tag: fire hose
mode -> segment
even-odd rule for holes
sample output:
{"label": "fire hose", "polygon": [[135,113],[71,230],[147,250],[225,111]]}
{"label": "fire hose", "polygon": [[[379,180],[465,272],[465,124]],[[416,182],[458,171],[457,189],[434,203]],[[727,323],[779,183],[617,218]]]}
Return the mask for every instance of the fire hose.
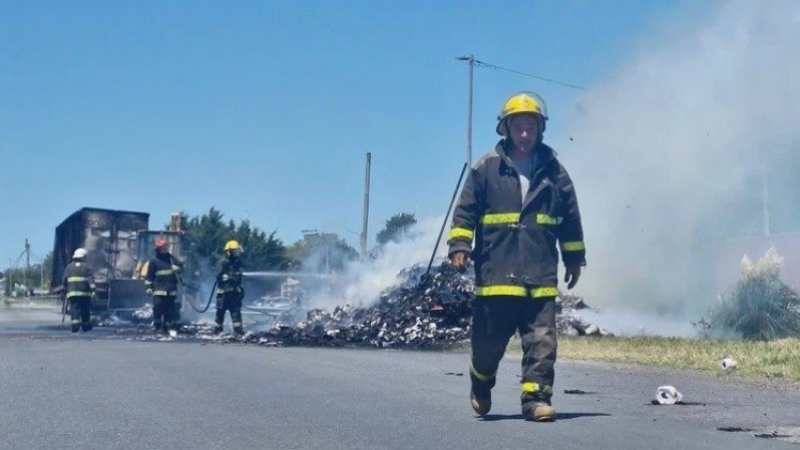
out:
{"label": "fire hose", "polygon": [[[191,300],[187,297],[186,300],[192,309],[198,313],[203,314],[209,309],[213,299],[217,285],[216,280],[213,285],[206,305],[202,310],[196,307]],[[188,285],[185,281],[182,276],[177,276],[180,283],[184,288],[184,290],[188,288],[199,292],[199,288],[192,286]]]}
{"label": "fire hose", "polygon": [[[201,314],[205,313],[209,309],[216,290],[217,282],[216,280],[212,287],[207,304],[202,310],[198,309],[188,297],[186,299],[187,302],[193,310]],[[188,284],[180,273],[176,274],[179,284],[185,289],[190,289],[196,292],[200,291],[199,287]],[[171,263],[174,265],[183,265],[170,254]]]}

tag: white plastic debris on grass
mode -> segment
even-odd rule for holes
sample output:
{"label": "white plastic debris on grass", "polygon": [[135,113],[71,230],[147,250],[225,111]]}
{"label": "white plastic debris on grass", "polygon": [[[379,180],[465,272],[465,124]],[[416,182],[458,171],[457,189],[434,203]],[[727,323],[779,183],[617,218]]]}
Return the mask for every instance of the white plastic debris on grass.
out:
{"label": "white plastic debris on grass", "polygon": [[722,369],[726,371],[734,369],[738,366],[738,362],[736,360],[729,357],[725,357],[720,363]]}

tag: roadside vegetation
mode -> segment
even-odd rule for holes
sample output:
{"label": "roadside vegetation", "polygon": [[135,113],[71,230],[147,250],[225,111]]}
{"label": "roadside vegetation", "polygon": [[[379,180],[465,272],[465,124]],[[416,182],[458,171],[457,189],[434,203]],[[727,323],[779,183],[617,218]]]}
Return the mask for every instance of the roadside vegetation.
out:
{"label": "roadside vegetation", "polygon": [[780,270],[783,265],[783,259],[774,249],[770,249],[761,259],[754,263],[746,256],[742,259],[740,277],[721,297],[711,312],[708,334],[712,337],[725,337],[733,335],[746,340],[767,341],[796,337],[800,337],[800,295],[780,279]]}
{"label": "roadside vegetation", "polygon": [[[729,376],[763,379],[780,379],[789,381],[800,382],[800,339],[785,339],[766,342],[762,341],[728,340],[700,340],[684,338],[670,338],[647,336],[635,337],[560,337],[558,350],[559,360],[577,360],[637,364],[653,367],[665,367],[690,369]],[[509,345],[509,355],[521,355],[520,341],[515,338]],[[720,364],[725,357],[731,358],[739,363],[735,369],[724,370]]]}
{"label": "roadside vegetation", "polygon": [[[558,350],[559,358],[565,359],[640,364],[652,367],[670,367],[696,370],[757,379],[779,379],[800,383],[800,295],[780,280],[779,275],[784,260],[771,248],[761,259],[754,263],[747,256],[742,259],[740,277],[721,296],[709,313],[710,321],[704,319],[694,324],[698,332],[696,339],[651,336],[613,337],[560,337]],[[520,342],[515,339],[509,345],[509,353],[521,354]],[[734,369],[722,369],[723,358],[731,358],[737,363]]]}

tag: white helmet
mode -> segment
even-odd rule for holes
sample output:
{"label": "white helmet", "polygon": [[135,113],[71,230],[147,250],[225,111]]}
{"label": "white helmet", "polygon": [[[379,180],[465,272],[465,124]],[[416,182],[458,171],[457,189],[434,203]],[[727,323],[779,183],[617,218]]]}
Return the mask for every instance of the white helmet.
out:
{"label": "white helmet", "polygon": [[75,259],[83,259],[87,256],[87,251],[83,248],[79,248],[75,250],[72,258]]}

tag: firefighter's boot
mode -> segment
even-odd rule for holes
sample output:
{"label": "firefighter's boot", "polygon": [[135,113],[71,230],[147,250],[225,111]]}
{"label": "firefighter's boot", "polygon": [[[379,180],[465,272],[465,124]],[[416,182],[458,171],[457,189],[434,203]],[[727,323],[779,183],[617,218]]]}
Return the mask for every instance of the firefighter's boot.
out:
{"label": "firefighter's boot", "polygon": [[72,333],[76,333],[79,332],[81,323],[80,324],[80,319],[74,316],[71,319],[71,329]]}
{"label": "firefighter's boot", "polygon": [[487,389],[477,388],[473,386],[470,392],[470,401],[472,408],[477,415],[484,416],[489,413],[492,405],[491,394],[491,390]]}
{"label": "firefighter's boot", "polygon": [[550,401],[537,401],[533,402],[529,402],[522,406],[523,417],[527,420],[537,422],[551,422],[555,420],[556,413],[554,408],[551,406]]}
{"label": "firefighter's boot", "polygon": [[235,305],[231,310],[231,320],[233,329],[235,334],[240,336],[244,334],[243,323],[242,325],[241,305]]}

